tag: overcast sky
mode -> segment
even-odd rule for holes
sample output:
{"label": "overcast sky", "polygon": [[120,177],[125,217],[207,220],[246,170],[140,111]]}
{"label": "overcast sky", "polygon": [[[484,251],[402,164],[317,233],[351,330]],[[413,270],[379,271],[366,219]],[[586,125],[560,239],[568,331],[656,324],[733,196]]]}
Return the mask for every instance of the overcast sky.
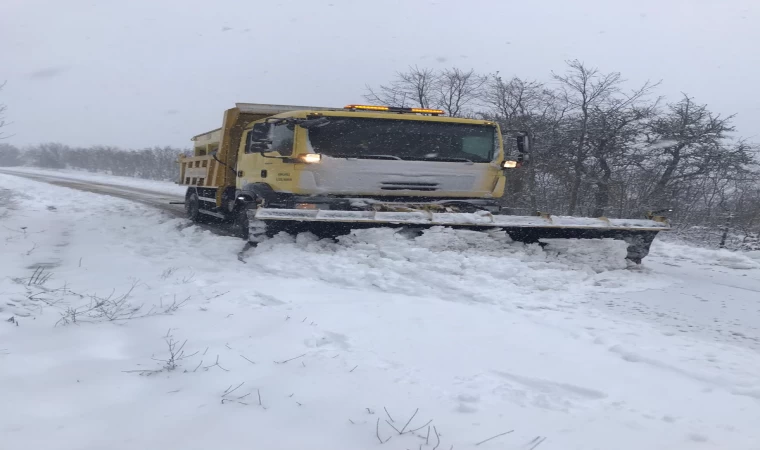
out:
{"label": "overcast sky", "polygon": [[740,133],[760,141],[760,95],[755,88],[760,78],[760,0],[204,0],[0,0],[0,81],[8,80],[0,99],[7,107],[9,143],[19,146],[52,140],[71,145],[110,145],[136,147],[159,145],[189,146],[189,137],[219,126],[223,110],[239,102],[340,106],[363,101],[364,86],[387,82],[397,71],[412,65],[440,68],[453,66],[547,81],[551,71],[563,71],[564,60],[577,58],[604,71],[619,71],[632,84],[663,79],[660,93],[674,99],[683,90],[723,114],[738,113],[735,123]]}

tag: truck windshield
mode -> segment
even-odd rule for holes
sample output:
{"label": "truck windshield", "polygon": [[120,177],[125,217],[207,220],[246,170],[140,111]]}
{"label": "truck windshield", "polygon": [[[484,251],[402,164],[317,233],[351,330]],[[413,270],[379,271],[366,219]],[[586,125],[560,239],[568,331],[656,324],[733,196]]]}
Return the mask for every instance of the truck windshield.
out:
{"label": "truck windshield", "polygon": [[476,125],[453,123],[388,119],[340,118],[330,118],[330,124],[317,128],[312,128],[308,131],[311,144],[315,152],[334,157],[384,159],[454,161],[484,163],[493,160],[495,148],[495,127],[486,125]]}

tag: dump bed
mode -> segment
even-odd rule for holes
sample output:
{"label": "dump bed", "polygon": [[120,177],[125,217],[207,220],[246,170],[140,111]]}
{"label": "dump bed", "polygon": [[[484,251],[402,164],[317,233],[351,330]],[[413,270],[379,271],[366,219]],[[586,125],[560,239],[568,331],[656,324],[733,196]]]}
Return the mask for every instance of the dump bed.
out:
{"label": "dump bed", "polygon": [[178,184],[182,185],[207,187],[215,187],[220,185],[223,175],[223,167],[210,155],[214,152],[218,152],[221,139],[221,128],[192,137],[193,147],[193,156],[180,155],[179,159],[180,171]]}

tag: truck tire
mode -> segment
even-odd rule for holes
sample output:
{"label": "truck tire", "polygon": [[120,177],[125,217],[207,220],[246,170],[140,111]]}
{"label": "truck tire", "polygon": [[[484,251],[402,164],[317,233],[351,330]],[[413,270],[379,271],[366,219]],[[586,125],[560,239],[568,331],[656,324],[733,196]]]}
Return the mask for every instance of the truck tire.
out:
{"label": "truck tire", "polygon": [[193,192],[186,196],[185,205],[186,217],[196,223],[201,221],[200,205],[200,201],[196,192]]}

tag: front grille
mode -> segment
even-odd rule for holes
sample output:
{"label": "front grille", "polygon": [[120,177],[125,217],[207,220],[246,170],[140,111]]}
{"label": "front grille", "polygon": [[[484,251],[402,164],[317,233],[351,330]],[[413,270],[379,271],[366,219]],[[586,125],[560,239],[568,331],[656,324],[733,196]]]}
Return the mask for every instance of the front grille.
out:
{"label": "front grille", "polygon": [[438,183],[436,183],[404,181],[405,182],[381,182],[381,190],[392,191],[408,190],[423,191],[434,191],[438,190]]}

